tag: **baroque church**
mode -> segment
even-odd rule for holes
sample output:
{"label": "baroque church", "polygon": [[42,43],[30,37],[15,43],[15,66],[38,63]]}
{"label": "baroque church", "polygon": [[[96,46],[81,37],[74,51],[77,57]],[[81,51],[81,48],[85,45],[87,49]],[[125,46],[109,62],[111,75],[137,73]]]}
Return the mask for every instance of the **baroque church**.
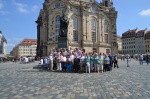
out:
{"label": "baroque church", "polygon": [[58,41],[60,25],[60,18],[64,12],[69,22],[68,29],[67,37],[68,43],[68,50],[70,47],[75,48],[81,48],[85,49],[86,52],[90,52],[95,51],[99,53],[101,52],[104,53],[110,53],[113,55],[117,54],[118,50],[117,41],[117,32],[116,27],[117,11],[116,11],[112,1],[110,0],[103,0],[100,2],[95,1],[97,0],[45,0],[43,4],[43,8],[40,10],[38,18],[36,22],[37,24],[37,56],[40,56],[42,53],[42,56],[47,56],[50,50],[50,49],[59,47],[58,46]]}

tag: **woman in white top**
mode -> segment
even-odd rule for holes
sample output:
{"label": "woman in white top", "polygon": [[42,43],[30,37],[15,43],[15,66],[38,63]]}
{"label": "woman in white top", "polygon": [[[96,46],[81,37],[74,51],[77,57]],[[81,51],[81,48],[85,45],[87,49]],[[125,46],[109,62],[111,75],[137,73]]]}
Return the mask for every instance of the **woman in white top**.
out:
{"label": "woman in white top", "polygon": [[52,54],[49,55],[49,58],[50,62],[49,60],[50,65],[52,71],[53,69],[53,58]]}
{"label": "woman in white top", "polygon": [[62,68],[62,71],[66,71],[66,60],[67,60],[65,55],[63,53],[60,59]]}
{"label": "woman in white top", "polygon": [[57,64],[57,70],[61,71],[62,69],[61,68],[60,55],[61,54],[56,54],[57,56],[56,62]]}
{"label": "woman in white top", "polygon": [[85,57],[84,54],[81,54],[80,61],[80,71],[83,72],[83,67],[82,67],[85,61]]}

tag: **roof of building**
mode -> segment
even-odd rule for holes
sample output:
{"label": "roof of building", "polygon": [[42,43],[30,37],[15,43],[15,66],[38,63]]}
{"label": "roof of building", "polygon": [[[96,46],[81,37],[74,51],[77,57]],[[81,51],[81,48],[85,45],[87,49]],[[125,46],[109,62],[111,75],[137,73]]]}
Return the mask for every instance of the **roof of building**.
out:
{"label": "roof of building", "polygon": [[150,31],[147,31],[145,34],[145,39],[150,39]]}
{"label": "roof of building", "polygon": [[136,29],[130,30],[130,29],[122,34],[122,38],[124,38],[135,37],[136,35],[135,34],[137,30],[137,27]]}
{"label": "roof of building", "polygon": [[140,37],[144,37],[145,34],[147,30],[147,28],[143,30],[138,30],[138,28],[131,30],[130,29],[122,34],[122,39],[127,38],[131,38],[135,37],[136,38]]}
{"label": "roof of building", "polygon": [[137,38],[142,37],[144,37],[144,34],[146,30],[139,30],[138,32],[137,30],[136,36]]}
{"label": "roof of building", "polygon": [[20,42],[19,45],[37,45],[37,39],[34,39],[26,38]]}

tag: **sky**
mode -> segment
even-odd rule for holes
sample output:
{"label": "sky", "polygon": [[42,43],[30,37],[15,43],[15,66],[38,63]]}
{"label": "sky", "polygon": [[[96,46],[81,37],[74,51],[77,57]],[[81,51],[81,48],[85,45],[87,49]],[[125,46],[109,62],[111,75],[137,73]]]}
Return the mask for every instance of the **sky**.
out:
{"label": "sky", "polygon": [[[7,53],[9,54],[10,52],[15,46],[16,45],[25,38],[31,38],[36,39],[37,35],[37,29],[35,21],[36,21],[39,14],[39,12],[42,7],[44,0],[0,0],[0,29],[7,40]],[[111,0],[113,1],[113,5],[116,9],[117,12],[118,10],[117,23],[117,34],[121,36],[124,32],[130,29],[133,29],[138,28],[139,30],[146,29],[144,28],[150,29],[150,8],[149,3],[150,5],[150,0]],[[100,2],[102,0],[97,0],[97,2]]]}

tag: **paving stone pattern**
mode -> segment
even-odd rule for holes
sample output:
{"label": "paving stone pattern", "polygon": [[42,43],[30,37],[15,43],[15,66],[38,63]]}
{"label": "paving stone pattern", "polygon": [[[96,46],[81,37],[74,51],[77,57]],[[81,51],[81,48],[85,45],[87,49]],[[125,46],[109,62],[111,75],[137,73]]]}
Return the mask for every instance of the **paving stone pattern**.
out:
{"label": "paving stone pattern", "polygon": [[33,66],[37,64],[37,62],[29,64],[22,64],[4,63],[0,63],[0,99],[150,99],[150,64],[148,67],[144,62],[144,65],[139,65],[139,62],[132,60],[131,62],[131,66],[129,67],[126,66],[126,62],[122,61],[119,61],[119,67],[118,69],[116,68],[112,70],[114,71],[102,73],[81,73],[83,74],[76,73],[72,73],[52,72],[44,71],[32,70]]}

